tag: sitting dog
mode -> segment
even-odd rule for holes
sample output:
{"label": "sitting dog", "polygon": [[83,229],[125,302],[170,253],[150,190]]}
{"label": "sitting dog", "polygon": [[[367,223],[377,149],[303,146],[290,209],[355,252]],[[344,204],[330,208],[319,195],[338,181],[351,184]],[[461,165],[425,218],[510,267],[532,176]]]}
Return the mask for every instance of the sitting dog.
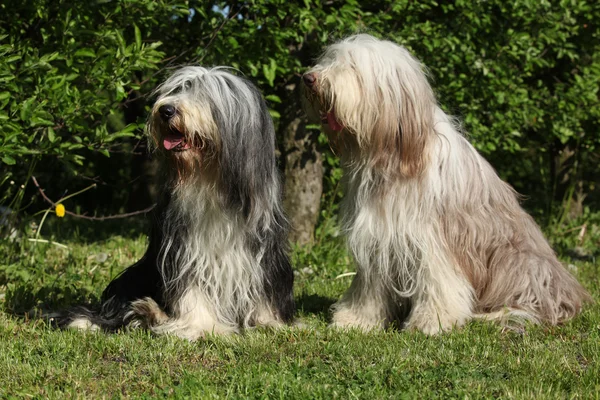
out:
{"label": "sitting dog", "polygon": [[461,325],[473,318],[524,320],[556,324],[576,315],[589,296],[579,283],[564,269],[533,219],[520,207],[516,192],[498,177],[495,171],[463,136],[454,121],[441,110],[419,61],[401,46],[363,34],[350,37],[328,47],[316,65],[303,76],[307,113],[320,121],[334,149],[339,153],[344,172],[345,197],[342,206],[343,225],[358,271],[348,291],[334,307],[333,326],[343,327],[378,328],[400,320],[407,327],[432,335]]}
{"label": "sitting dog", "polygon": [[148,248],[142,259],[113,280],[103,292],[101,310],[97,313],[81,307],[71,310],[58,324],[68,327],[113,330],[130,324],[144,326],[158,334],[171,334],[194,340],[208,333],[223,334],[258,325],[275,326],[292,321],[295,308],[292,291],[293,275],[288,254],[287,234],[288,225],[281,206],[282,188],[276,164],[274,127],[266,105],[258,90],[248,81],[232,74],[222,67],[208,69],[189,65],[176,71],[157,90],[158,96],[147,125],[150,145],[159,162],[160,197],[152,219],[152,229]]}

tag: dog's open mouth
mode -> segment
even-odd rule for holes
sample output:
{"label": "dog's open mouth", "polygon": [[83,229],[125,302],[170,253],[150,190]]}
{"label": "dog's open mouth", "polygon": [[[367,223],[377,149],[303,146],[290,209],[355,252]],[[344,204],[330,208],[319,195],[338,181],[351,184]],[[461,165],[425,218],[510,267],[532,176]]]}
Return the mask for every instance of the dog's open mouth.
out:
{"label": "dog's open mouth", "polygon": [[171,128],[168,133],[164,136],[163,140],[163,144],[164,148],[168,151],[183,151],[188,149],[192,146],[186,141],[184,134],[177,130],[173,128]]}
{"label": "dog's open mouth", "polygon": [[337,132],[341,131],[344,127],[337,119],[336,117],[333,109],[332,109],[327,112],[322,112],[321,115],[321,120],[322,124],[329,125],[329,126],[332,130]]}
{"label": "dog's open mouth", "polygon": [[332,104],[332,100],[323,92],[318,89],[318,84],[312,84],[307,86],[306,94],[308,101],[314,104],[315,100],[320,107],[320,120],[323,125],[328,125],[330,129],[336,132],[340,132],[344,129],[344,125],[338,120],[335,114],[335,110]]}

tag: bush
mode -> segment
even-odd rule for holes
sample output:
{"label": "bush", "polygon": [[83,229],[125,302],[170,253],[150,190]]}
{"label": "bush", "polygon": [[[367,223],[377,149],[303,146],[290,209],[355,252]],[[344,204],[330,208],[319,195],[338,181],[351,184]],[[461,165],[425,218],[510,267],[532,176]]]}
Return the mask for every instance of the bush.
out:
{"label": "bush", "polygon": [[[86,171],[85,160],[98,154],[108,157],[126,143],[125,138],[140,135],[140,123],[123,123],[123,110],[131,93],[139,89],[158,67],[165,53],[158,50],[160,41],[145,43],[144,14],[161,12],[173,15],[175,11],[169,6],[144,0],[123,2],[11,1],[0,5],[0,114],[0,155],[3,179],[10,175],[20,183],[26,183],[30,174],[51,172],[56,180],[56,165],[67,172],[62,176],[70,176]],[[93,176],[105,174],[109,171],[92,171]]]}
{"label": "bush", "polygon": [[[394,40],[409,47],[428,67],[442,106],[461,119],[471,141],[512,185],[531,199],[526,205],[539,214],[554,215],[557,225],[567,217],[581,214],[586,206],[598,207],[600,105],[598,99],[600,80],[600,6],[588,1],[453,1],[345,1],[321,2],[257,1],[250,3],[225,2],[125,0],[73,4],[65,1],[10,1],[0,4],[0,158],[2,165],[0,180],[7,203],[32,173],[44,175],[42,185],[60,196],[74,185],[56,178],[80,175],[113,179],[111,188],[104,193],[104,203],[122,205],[130,182],[138,177],[131,164],[132,136],[140,136],[147,94],[165,75],[163,70],[168,66],[196,61],[206,65],[232,65],[259,84],[272,108],[272,114],[281,127],[290,122],[289,108],[298,109],[298,95],[294,88],[303,72],[330,41],[360,30]],[[325,181],[325,201],[330,211],[330,199],[337,197],[337,178]],[[335,160],[324,157],[333,177],[340,175]],[[327,152],[323,143],[314,146]]]}
{"label": "bush", "polygon": [[[469,138],[511,184],[532,199],[528,204],[542,211],[550,211],[553,204],[562,205],[578,213],[582,212],[581,202],[586,195],[597,205],[599,172],[598,165],[600,108],[598,93],[600,86],[600,31],[596,22],[600,16],[600,8],[595,2],[577,1],[526,1],[510,2],[492,0],[488,1],[422,2],[386,2],[378,8],[389,7],[390,12],[379,13],[366,22],[382,34],[408,46],[429,68],[442,105],[462,120]],[[579,202],[577,211],[571,206]]]}

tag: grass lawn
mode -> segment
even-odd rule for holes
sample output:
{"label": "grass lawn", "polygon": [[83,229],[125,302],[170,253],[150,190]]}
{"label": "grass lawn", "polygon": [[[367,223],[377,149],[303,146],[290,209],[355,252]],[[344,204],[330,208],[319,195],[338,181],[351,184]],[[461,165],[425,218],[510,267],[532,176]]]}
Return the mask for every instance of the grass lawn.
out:
{"label": "grass lawn", "polygon": [[[192,343],[173,337],[156,337],[143,330],[132,330],[111,334],[53,330],[41,320],[29,317],[35,308],[49,308],[97,298],[112,276],[139,258],[144,251],[146,240],[134,227],[120,236],[80,233],[66,222],[51,235],[68,248],[53,244],[24,242],[20,244],[0,243],[0,398],[55,398],[76,397],[99,398],[129,397],[248,398],[364,398],[600,398],[600,307],[596,304],[588,306],[580,317],[561,327],[528,327],[523,331],[505,331],[493,323],[473,322],[461,329],[436,337],[429,337],[413,332],[386,331],[369,333],[333,331],[327,328],[329,307],[349,286],[352,276],[335,278],[352,268],[339,240],[325,240],[313,251],[299,250],[294,253],[298,313],[308,327],[277,330],[256,329],[237,336],[209,338]],[[596,299],[600,299],[600,262],[590,256],[586,261],[563,260],[577,268],[577,275]]]}

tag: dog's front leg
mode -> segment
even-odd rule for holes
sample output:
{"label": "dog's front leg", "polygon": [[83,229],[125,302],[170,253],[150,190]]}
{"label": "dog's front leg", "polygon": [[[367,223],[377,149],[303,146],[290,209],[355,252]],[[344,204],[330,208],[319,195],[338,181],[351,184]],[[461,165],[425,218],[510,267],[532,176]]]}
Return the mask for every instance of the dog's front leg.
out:
{"label": "dog's front leg", "polygon": [[339,301],[332,306],[333,314],[331,326],[338,328],[359,328],[363,330],[370,330],[380,328],[384,328],[389,321],[388,300],[384,286],[379,277],[370,276],[367,280],[364,274],[359,271],[355,277],[350,287]]}
{"label": "dog's front leg", "polygon": [[420,272],[417,279],[417,290],[411,300],[412,304],[412,310],[405,325],[405,329],[416,329],[430,335],[449,330],[456,326],[460,326],[472,318],[473,300],[473,288],[457,267],[452,263],[451,258],[446,256],[443,251],[427,253],[422,261]]}
{"label": "dog's front leg", "polygon": [[218,321],[215,315],[215,310],[196,287],[187,291],[176,303],[174,312],[169,316],[162,310],[154,300],[147,298],[133,302],[131,306],[131,311],[128,317],[132,320],[134,325],[146,327],[156,334],[160,335],[167,334],[176,336],[193,341],[204,337],[208,334],[222,335],[239,332],[234,323],[229,324]]}

